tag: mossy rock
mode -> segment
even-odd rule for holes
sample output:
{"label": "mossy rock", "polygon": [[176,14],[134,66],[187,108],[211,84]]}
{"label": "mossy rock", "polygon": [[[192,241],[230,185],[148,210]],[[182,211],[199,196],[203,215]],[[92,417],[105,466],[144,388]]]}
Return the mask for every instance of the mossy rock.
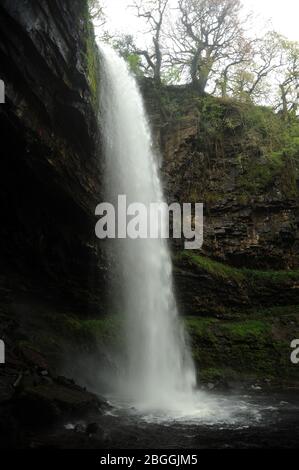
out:
{"label": "mossy rock", "polygon": [[86,1],[84,12],[84,21],[86,30],[85,51],[85,57],[87,76],[88,81],[91,95],[92,103],[96,112],[98,112],[99,108],[99,97],[100,75],[100,59],[98,47],[96,41],[93,23],[90,18],[90,15],[88,5],[88,1]]}
{"label": "mossy rock", "polygon": [[236,316],[236,320],[219,320],[212,318],[189,317],[185,320],[191,343],[194,360],[197,366],[198,374],[205,381],[212,381],[220,378],[225,379],[236,377],[245,378],[267,379],[285,382],[299,380],[299,370],[290,360],[291,349],[290,344],[291,340],[299,335],[299,307],[294,306],[292,315],[289,306],[285,312],[282,306],[279,310],[271,310],[264,319],[264,312],[256,311]]}
{"label": "mossy rock", "polygon": [[256,283],[261,282],[271,282],[274,284],[279,284],[291,282],[299,282],[299,270],[283,270],[279,271],[269,270],[256,270],[244,268],[237,268],[224,263],[219,262],[210,258],[185,250],[178,255],[176,259],[178,260],[182,259],[188,261],[195,266],[197,266],[211,275],[217,278],[228,279],[238,282]]}

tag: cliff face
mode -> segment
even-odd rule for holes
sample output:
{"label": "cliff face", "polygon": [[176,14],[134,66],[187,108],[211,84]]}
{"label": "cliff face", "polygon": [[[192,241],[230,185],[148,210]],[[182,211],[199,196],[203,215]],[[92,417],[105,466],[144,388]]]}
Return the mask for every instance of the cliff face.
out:
{"label": "cliff face", "polygon": [[[185,253],[180,243],[174,244],[175,276],[181,310],[186,314],[205,315],[210,314],[217,315],[233,310],[243,311],[254,308],[278,305],[294,305],[299,303],[299,245],[298,166],[299,158],[298,135],[298,121],[287,125],[269,109],[208,96],[200,97],[187,87],[166,87],[156,91],[150,81],[143,81],[142,87],[156,138],[162,150],[162,169],[168,202],[202,202],[204,206],[204,244],[199,253]],[[276,276],[275,271],[284,271]]]}
{"label": "cliff face", "polygon": [[[88,20],[87,0],[63,0],[18,1],[2,0],[0,6],[0,78],[5,82],[6,104],[0,104],[1,151],[0,190],[1,217],[0,240],[0,337],[5,343],[5,364],[0,364],[0,448],[31,446],[28,436],[28,425],[37,429],[50,427],[56,422],[92,410],[99,411],[99,400],[69,380],[57,376],[58,369],[65,371],[67,361],[76,366],[80,361],[74,361],[74,353],[85,363],[81,370],[87,370],[87,360],[82,359],[89,349],[95,350],[94,325],[90,326],[87,320],[83,328],[78,328],[79,320],[72,318],[70,312],[80,312],[85,319],[93,312],[104,312],[105,275],[100,250],[94,234],[94,210],[101,198],[101,160],[97,116],[98,56],[91,25]],[[78,371],[67,371],[78,379]]]}
{"label": "cliff face", "polygon": [[282,121],[269,110],[227,100],[222,100],[211,97],[201,98],[185,87],[170,87],[158,92],[154,92],[150,82],[144,85],[146,100],[157,138],[161,145],[163,158],[163,171],[169,201],[190,202],[203,202],[205,210],[204,241],[203,253],[216,259],[240,267],[247,267],[261,269],[293,269],[299,267],[299,222],[298,191],[299,183],[298,168],[299,148],[292,157],[284,153],[284,143],[280,136],[284,133]]}
{"label": "cliff face", "polygon": [[222,100],[208,96],[200,97],[187,87],[164,87],[157,91],[149,80],[141,82],[157,145],[161,146],[162,169],[168,202],[204,202],[204,243],[201,251],[186,251],[180,243],[172,243],[176,292],[180,310],[185,316],[200,381],[227,387],[229,383],[254,380],[262,387],[275,383],[291,382],[298,385],[298,368],[290,363],[290,342],[299,335],[299,207],[298,202],[299,132],[297,119],[287,123],[268,109],[230,100]]}
{"label": "cliff face", "polygon": [[73,299],[73,303],[85,307],[97,304],[90,294],[90,279],[100,279],[98,245],[93,237],[94,209],[100,198],[101,178],[97,116],[97,53],[91,26],[88,20],[87,2],[81,0],[26,2],[15,2],[3,0],[0,6],[0,74],[6,89],[6,103],[0,106],[1,146],[0,199],[2,208],[0,238],[1,273],[0,284],[2,292],[8,299],[15,298],[17,291],[24,295],[30,291],[35,299],[40,289],[43,298]]}

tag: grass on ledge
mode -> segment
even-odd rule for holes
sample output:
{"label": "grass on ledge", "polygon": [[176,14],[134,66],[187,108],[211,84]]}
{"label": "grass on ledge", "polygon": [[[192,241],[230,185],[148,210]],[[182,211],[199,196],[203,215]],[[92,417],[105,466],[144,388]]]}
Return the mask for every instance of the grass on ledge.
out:
{"label": "grass on ledge", "polygon": [[275,283],[281,283],[289,281],[299,281],[299,270],[291,270],[279,271],[267,270],[269,271],[261,270],[256,270],[245,268],[236,268],[200,255],[194,254],[187,251],[183,251],[180,256],[182,259],[186,259],[193,263],[212,275],[218,278],[234,280],[238,282],[247,281],[247,282],[264,281],[269,281]]}
{"label": "grass on ledge", "polygon": [[192,263],[200,267],[207,272],[216,277],[226,279],[234,279],[238,281],[246,280],[244,274],[241,270],[219,262],[213,260],[209,258],[191,253],[189,251],[185,251],[181,253],[181,258],[189,260]]}

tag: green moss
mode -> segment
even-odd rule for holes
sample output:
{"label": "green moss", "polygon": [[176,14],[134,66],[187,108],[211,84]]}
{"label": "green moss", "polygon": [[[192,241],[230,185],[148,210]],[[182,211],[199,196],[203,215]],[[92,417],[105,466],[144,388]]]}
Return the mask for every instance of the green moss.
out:
{"label": "green moss", "polygon": [[241,270],[244,274],[246,276],[247,280],[253,282],[266,281],[274,283],[281,284],[291,281],[299,281],[299,270],[294,270],[274,271],[270,270],[266,271],[254,270],[243,268]]}
{"label": "green moss", "polygon": [[91,95],[93,106],[97,112],[99,105],[99,87],[100,67],[99,54],[98,49],[95,38],[94,29],[90,16],[88,6],[88,2],[86,2],[84,14],[84,20],[86,29],[85,46],[86,67],[87,71],[87,76],[90,88]]}
{"label": "green moss", "polygon": [[[218,203],[224,199],[225,195],[223,192],[218,192],[214,191],[214,192],[209,191],[205,191],[203,194],[202,199],[206,207],[210,205],[215,205],[213,204]],[[195,196],[191,197],[190,202],[197,203],[200,199],[198,192],[197,191]]]}
{"label": "green moss", "polygon": [[200,338],[202,341],[206,342],[215,343],[215,338],[212,327],[217,323],[217,320],[213,318],[189,317],[188,316],[185,320],[186,327],[190,334],[198,339]]}
{"label": "green moss", "polygon": [[121,325],[121,320],[119,317],[110,315],[112,316],[107,316],[97,319],[93,319],[81,320],[81,328],[84,335],[89,336],[94,336],[97,341],[101,341],[105,342],[114,341],[120,337]]}
{"label": "green moss", "polygon": [[[203,200],[208,209],[226,196],[222,188],[222,178],[226,179],[226,160],[235,158],[237,170],[234,182],[235,188],[234,193],[241,204],[248,204],[253,197],[275,190],[280,192],[284,198],[295,199],[299,196],[298,192],[297,181],[299,177],[299,121],[296,117],[285,120],[268,107],[255,105],[249,101],[243,102],[229,98],[219,98],[207,95],[201,97],[190,87],[163,86],[155,91],[165,123],[180,122],[191,119],[197,127],[197,135],[192,142],[192,148],[193,158],[204,156],[207,165],[202,165],[202,179],[194,180],[186,190],[184,197],[191,201]],[[215,177],[217,170],[220,183],[217,187],[209,179],[210,174]]]}
{"label": "green moss", "polygon": [[253,337],[259,341],[263,339],[270,334],[270,325],[265,321],[259,320],[255,320],[249,319],[251,320],[246,320],[242,321],[225,323],[223,327],[229,334],[238,339],[245,339],[249,337]]}
{"label": "green moss", "polygon": [[97,103],[98,95],[98,79],[99,75],[98,70],[99,61],[98,56],[98,52],[94,40],[93,29],[89,22],[88,27],[88,31],[89,29],[87,40],[87,58],[88,78],[94,103],[95,104]]}
{"label": "green moss", "polygon": [[283,143],[281,128],[281,119],[269,108],[260,106],[256,106],[249,102],[244,103],[236,100],[227,98],[223,99],[210,96],[206,96],[197,101],[200,114],[203,118],[199,124],[199,141],[210,154],[213,150],[213,156],[223,157],[222,151],[225,147],[226,153],[230,146],[237,158],[238,153],[243,153],[247,159],[256,153],[265,153],[265,150],[271,151],[278,149]]}
{"label": "green moss", "polygon": [[171,87],[163,86],[164,87],[155,88],[156,97],[160,107],[161,112],[165,120],[169,122],[176,122],[190,119],[188,115],[190,112],[194,115],[198,114],[197,109],[197,100],[199,99],[197,94],[191,87],[187,86],[176,87],[176,86]]}
{"label": "green moss", "polygon": [[[34,328],[37,332],[30,340],[32,349],[46,353],[49,358],[59,358],[69,350],[74,350],[79,352],[94,351],[106,345],[114,345],[118,346],[122,342],[121,325],[121,319],[114,315],[96,318],[80,317],[74,314],[64,313],[55,314],[51,313],[46,313],[39,319],[40,323],[39,328]],[[56,359],[52,362],[56,363]]]}
{"label": "green moss", "polygon": [[[234,99],[223,99],[210,96],[201,97],[189,96],[189,102],[194,105],[193,113],[195,118],[198,114],[198,134],[197,147],[198,153],[206,155],[209,159],[225,161],[226,157],[235,157],[240,167],[240,171],[236,179],[236,187],[239,188],[240,196],[248,197],[270,190],[275,184],[286,198],[298,198],[298,192],[296,181],[299,175],[299,124],[298,119],[286,122],[277,114],[267,107],[257,106],[249,102],[240,102]],[[211,203],[219,201],[218,195],[213,196],[214,191],[208,190],[205,196],[205,201],[209,199]],[[183,103],[185,109],[189,110],[188,105]],[[220,198],[224,196],[220,194]]]}
{"label": "green moss", "polygon": [[281,163],[277,160],[269,158],[263,163],[258,163],[254,161],[248,161],[243,175],[239,179],[238,183],[242,190],[247,192],[251,194],[255,194],[261,190],[265,190],[269,185],[273,184],[275,179],[279,174],[281,170]]}
{"label": "green moss", "polygon": [[264,319],[268,317],[278,318],[282,318],[286,315],[290,321],[296,321],[299,316],[299,305],[286,305],[284,306],[262,307],[260,307],[257,312],[256,309],[251,309],[244,313],[250,316],[254,314],[258,318],[260,317]]}
{"label": "green moss", "polygon": [[[184,321],[189,334],[192,351],[200,380],[204,382],[214,382],[220,380],[262,379],[267,378],[278,381],[299,380],[299,369],[290,362],[290,341],[299,335],[299,304],[294,306],[253,309],[248,311],[237,312],[223,319],[211,317],[185,317]],[[45,313],[38,318],[40,328],[37,336],[37,328],[30,339],[19,344],[47,355],[47,359],[55,358],[54,364],[67,352],[75,350],[79,352],[94,351],[103,346],[119,346],[123,340],[122,318],[115,315],[102,316],[98,318],[80,316],[64,312],[59,314]]]}
{"label": "green moss", "polygon": [[270,282],[280,284],[292,281],[299,281],[299,270],[271,271],[273,270],[263,271],[255,270],[244,268],[236,268],[223,263],[218,262],[209,258],[185,250],[179,255],[178,259],[184,259],[198,266],[216,278],[231,279],[240,282],[244,281],[245,282],[255,283],[262,282]]}
{"label": "green moss", "polygon": [[237,195],[237,200],[240,205],[248,205],[250,201],[250,195],[247,193],[242,193]]}
{"label": "green moss", "polygon": [[[299,174],[299,124],[298,120],[291,122],[284,122],[279,116],[272,114],[273,115],[266,114],[267,119],[263,123],[258,121],[253,128],[260,131],[262,137],[267,139],[262,142],[253,138],[252,131],[250,141],[251,145],[255,143],[256,152],[264,157],[264,161],[262,163],[254,158],[249,158],[250,154],[247,153],[247,157],[244,161],[244,171],[238,182],[242,189],[253,194],[262,190],[266,191],[268,186],[276,184],[286,198],[294,198],[298,197],[298,191],[296,181]],[[253,111],[256,112],[256,107]]]}
{"label": "green moss", "polygon": [[224,379],[236,379],[237,375],[236,371],[235,371],[230,368],[221,368],[211,367],[209,368],[205,368],[198,371],[199,380],[204,383],[214,383]]}
{"label": "green moss", "polygon": [[257,310],[247,314],[243,313],[235,320],[217,320],[213,318],[187,317],[185,321],[190,336],[193,356],[196,363],[199,377],[204,382],[215,381],[222,379],[244,378],[282,380],[299,380],[299,369],[290,362],[290,342],[299,332],[299,315],[290,308],[279,307],[281,308],[269,311],[265,319],[262,315],[266,312]]}
{"label": "green moss", "polygon": [[197,255],[190,251],[185,250],[180,256],[184,259],[189,260],[190,262],[195,264],[203,269],[213,276],[224,279],[233,279],[239,282],[245,279],[244,273],[239,269],[230,266],[213,260],[209,258],[199,255]]}

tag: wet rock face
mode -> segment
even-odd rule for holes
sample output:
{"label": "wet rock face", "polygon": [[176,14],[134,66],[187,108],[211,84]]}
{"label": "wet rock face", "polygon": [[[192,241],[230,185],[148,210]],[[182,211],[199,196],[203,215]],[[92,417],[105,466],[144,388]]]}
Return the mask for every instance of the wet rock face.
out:
{"label": "wet rock face", "polygon": [[[101,253],[94,235],[94,209],[100,200],[101,176],[97,111],[96,89],[92,86],[97,62],[97,52],[87,18],[87,2],[80,0],[4,1],[0,4],[0,78],[5,82],[6,102],[0,106],[1,149],[0,180],[1,225],[0,232],[0,338],[6,342],[6,363],[0,368],[0,447],[23,447],[29,426],[46,427],[63,420],[100,409],[99,399],[51,370],[48,361],[46,346],[39,348],[33,345],[44,329],[50,335],[41,318],[42,305],[50,304],[50,316],[54,316],[59,306],[87,315],[88,311],[105,311]],[[36,317],[38,321],[29,334],[25,333],[27,321],[31,324]]]}
{"label": "wet rock face", "polygon": [[[0,106],[1,147],[0,193],[2,226],[0,233],[1,279],[0,286],[7,293],[23,284],[23,290],[31,289],[30,285],[59,286],[64,296],[78,292],[78,285],[84,290],[91,278],[101,276],[97,267],[99,258],[98,248],[94,235],[94,209],[100,198],[101,176],[96,101],[96,90],[92,85],[97,53],[87,19],[87,2],[79,0],[61,2],[50,0],[22,2],[3,0],[0,7],[0,77],[5,83],[6,103]],[[84,305],[86,301],[85,294],[74,300]],[[10,280],[6,280],[8,271]]]}
{"label": "wet rock face", "polygon": [[[240,267],[247,267],[261,269],[293,269],[299,267],[299,222],[298,195],[291,162],[286,161],[274,171],[264,154],[267,138],[258,134],[258,129],[243,124],[247,109],[233,103],[212,101],[205,105],[185,87],[171,87],[166,91],[154,91],[150,82],[146,81],[142,86],[153,129],[162,150],[163,163],[162,170],[164,175],[166,192],[169,201],[190,202],[203,202],[205,210],[203,251],[206,255]],[[224,114],[218,130],[216,126],[220,111]],[[275,119],[267,114],[264,119]],[[290,190],[293,182],[294,188]]]}
{"label": "wet rock face", "polygon": [[[174,274],[177,298],[181,312],[186,315],[207,316],[226,318],[233,312],[243,313],[274,306],[290,306],[299,304],[299,242],[298,174],[291,159],[281,158],[283,152],[277,152],[273,161],[271,154],[271,145],[276,142],[279,149],[282,132],[280,119],[267,109],[226,100],[196,96],[192,90],[185,86],[168,87],[155,90],[150,80],[145,80],[141,85],[156,140],[161,149],[162,173],[168,202],[202,202],[204,206],[204,245],[199,252],[186,253],[182,241],[173,241]],[[285,275],[275,276],[273,271],[285,270]],[[290,276],[286,275],[290,269],[296,271]],[[199,255],[198,259],[192,259],[193,255]],[[269,126],[264,129],[264,121]]]}
{"label": "wet rock face", "polygon": [[14,352],[9,351],[5,367],[0,370],[0,448],[13,448],[31,445],[30,438],[32,430],[40,432],[44,429],[51,429],[58,426],[62,427],[67,421],[89,416],[89,414],[99,416],[109,406],[104,400],[80,387],[74,381],[55,374],[48,368],[46,358],[39,353],[28,348],[15,348]]}
{"label": "wet rock face", "polygon": [[[297,306],[299,297],[299,275],[288,276],[288,272],[276,272],[258,271],[247,269],[237,269],[215,262],[209,267],[188,255],[182,255],[175,260],[174,278],[177,288],[177,298],[181,313],[187,315],[214,316],[221,319],[229,318],[231,314],[236,312],[240,313],[264,311],[272,307],[278,307]],[[228,268],[228,272],[221,272],[223,267]],[[293,310],[297,312],[297,307]]]}

